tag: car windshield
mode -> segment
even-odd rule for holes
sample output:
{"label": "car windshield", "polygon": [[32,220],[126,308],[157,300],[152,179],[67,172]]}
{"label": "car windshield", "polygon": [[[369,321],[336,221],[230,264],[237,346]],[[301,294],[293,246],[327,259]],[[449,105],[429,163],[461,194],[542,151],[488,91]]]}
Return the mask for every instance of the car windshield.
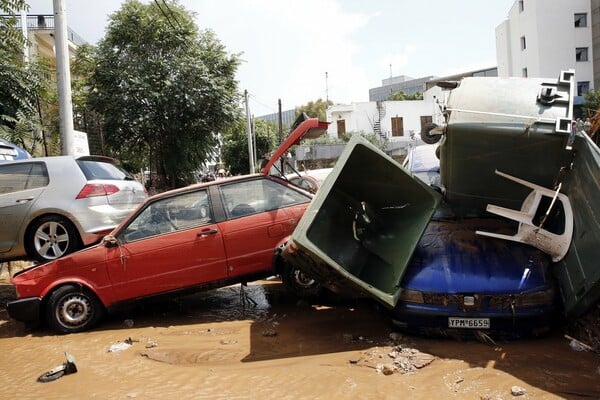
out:
{"label": "car windshield", "polygon": [[134,178],[128,173],[113,163],[96,160],[77,160],[77,163],[88,180],[133,180]]}

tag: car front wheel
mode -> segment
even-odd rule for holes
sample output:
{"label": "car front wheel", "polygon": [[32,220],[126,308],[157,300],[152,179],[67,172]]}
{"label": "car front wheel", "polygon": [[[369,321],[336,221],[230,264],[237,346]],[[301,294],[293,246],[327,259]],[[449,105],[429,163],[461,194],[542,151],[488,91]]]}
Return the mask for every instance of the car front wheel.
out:
{"label": "car front wheel", "polygon": [[40,262],[44,262],[58,258],[64,255],[80,249],[78,233],[72,223],[64,218],[56,215],[50,215],[41,218],[33,223],[28,229],[25,240],[25,244],[28,256]]}
{"label": "car front wheel", "polygon": [[298,268],[294,267],[287,263],[285,263],[281,277],[283,284],[293,293],[299,297],[304,298],[316,298],[322,293],[322,287],[319,282]]}
{"label": "car front wheel", "polygon": [[62,333],[71,333],[84,331],[89,329],[100,320],[104,312],[103,306],[96,296],[90,291],[82,287],[74,285],[65,285],[54,291],[49,297],[46,308],[46,320],[49,327],[53,330]]}

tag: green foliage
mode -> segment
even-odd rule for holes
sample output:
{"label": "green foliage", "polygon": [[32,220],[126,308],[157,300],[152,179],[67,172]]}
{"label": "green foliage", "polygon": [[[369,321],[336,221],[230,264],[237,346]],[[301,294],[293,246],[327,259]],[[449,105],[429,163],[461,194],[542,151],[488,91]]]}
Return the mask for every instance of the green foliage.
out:
{"label": "green foliage", "polygon": [[399,92],[394,93],[389,96],[388,100],[393,101],[398,101],[417,100],[423,100],[423,93],[419,92],[416,92],[411,94],[407,94],[403,91],[399,91]]}
{"label": "green foliage", "polygon": [[358,134],[362,135],[366,140],[377,147],[385,152],[387,144],[387,140],[383,139],[378,135],[374,133],[366,133],[363,131],[358,132],[347,132],[342,134],[340,139],[345,143],[348,142],[353,135]]}
{"label": "green foliage", "polygon": [[[0,30],[2,37],[0,44],[0,135],[19,145],[32,153],[39,140],[37,133],[41,128],[39,108],[40,98],[44,92],[47,84],[45,77],[47,71],[41,63],[24,63],[23,58],[23,48],[25,41],[21,31],[16,28],[17,17],[0,18]],[[16,0],[0,0],[0,12],[9,15],[18,15],[20,10],[28,7],[24,1]]]}
{"label": "green foliage", "polygon": [[329,106],[333,105],[333,101],[325,101],[319,98],[316,102],[311,101],[306,104],[296,108],[296,118],[304,112],[310,117],[314,118],[315,117],[322,121],[326,121],[326,111]]}
{"label": "green foliage", "polygon": [[584,100],[585,102],[583,107],[584,115],[591,117],[595,115],[600,108],[600,90],[591,90],[584,94]]}
{"label": "green foliage", "polygon": [[20,29],[16,28],[17,19],[20,14],[20,10],[24,9],[28,10],[29,7],[24,0],[0,0],[0,14],[7,15],[0,18],[0,31],[2,34],[2,38],[0,41],[0,53],[3,59],[7,56],[11,58],[22,53],[23,47],[25,43],[25,39]]}
{"label": "green foliage", "polygon": [[160,189],[182,186],[193,181],[193,171],[214,155],[218,143],[216,133],[222,131],[235,119],[239,97],[235,75],[239,62],[238,55],[229,55],[212,31],[198,31],[189,12],[173,1],[144,4],[136,0],[129,0],[111,16],[106,35],[90,55],[89,60],[82,67],[85,73],[88,64],[90,73],[87,83],[91,90],[86,100],[87,106],[102,116],[105,145],[112,155],[118,158],[135,160],[139,163],[149,162],[151,170],[158,173]]}
{"label": "green foliage", "polygon": [[[223,134],[223,142],[221,150],[221,156],[222,160],[228,167],[230,172],[234,175],[249,173],[248,141],[247,134],[247,125],[245,117],[240,115],[237,119]],[[258,160],[256,169],[260,168],[260,159],[275,149],[277,141],[277,127],[273,124],[259,119],[255,119],[254,126],[254,131],[256,146],[256,153]]]}

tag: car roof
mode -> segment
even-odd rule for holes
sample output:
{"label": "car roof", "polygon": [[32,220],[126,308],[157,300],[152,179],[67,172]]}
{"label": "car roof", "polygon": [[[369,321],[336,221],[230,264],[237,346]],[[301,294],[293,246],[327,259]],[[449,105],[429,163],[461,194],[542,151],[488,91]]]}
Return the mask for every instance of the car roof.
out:
{"label": "car roof", "polygon": [[0,155],[7,155],[15,157],[13,160],[8,160],[0,159],[0,161],[5,162],[9,162],[15,160],[24,159],[28,159],[32,157],[27,151],[16,145],[0,137]]}
{"label": "car roof", "polygon": [[408,166],[411,172],[416,172],[439,171],[440,167],[440,161],[436,155],[437,145],[431,145],[428,144],[416,146],[412,148],[408,157],[410,157],[410,161]]}

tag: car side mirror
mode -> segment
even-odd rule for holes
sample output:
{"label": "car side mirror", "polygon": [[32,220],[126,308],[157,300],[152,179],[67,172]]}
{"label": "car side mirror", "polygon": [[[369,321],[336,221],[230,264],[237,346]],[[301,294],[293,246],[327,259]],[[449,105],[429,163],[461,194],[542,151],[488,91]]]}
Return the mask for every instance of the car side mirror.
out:
{"label": "car side mirror", "polygon": [[119,244],[117,239],[112,235],[107,235],[102,239],[103,243],[105,243],[106,247],[117,247],[118,245]]}

